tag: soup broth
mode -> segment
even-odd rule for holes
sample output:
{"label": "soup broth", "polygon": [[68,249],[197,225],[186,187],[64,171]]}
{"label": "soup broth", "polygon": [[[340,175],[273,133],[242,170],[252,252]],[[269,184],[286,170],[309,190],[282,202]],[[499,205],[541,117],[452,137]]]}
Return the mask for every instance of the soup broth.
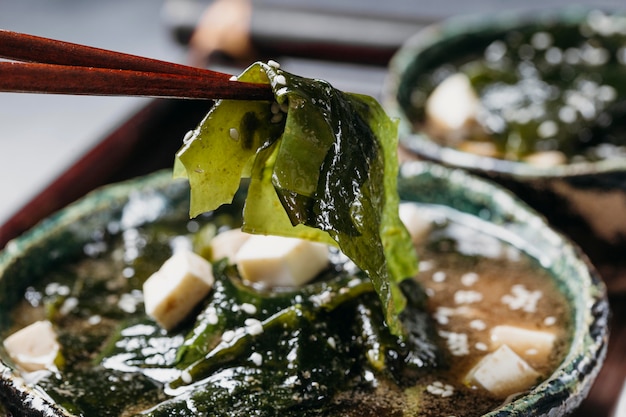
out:
{"label": "soup broth", "polygon": [[[496,234],[479,219],[467,216],[438,206],[418,205],[421,214],[432,224],[427,239],[416,246],[421,259],[419,275],[404,289],[417,300],[410,302],[413,315],[402,318],[422,338],[420,347],[406,354],[406,343],[395,340],[382,325],[379,300],[367,290],[367,280],[339,253],[332,254],[332,265],[310,284],[295,292],[284,289],[272,295],[263,289],[242,286],[236,272],[225,263],[212,293],[186,322],[169,332],[162,329],[144,312],[142,284],[177,248],[192,247],[200,254],[215,233],[240,226],[238,217],[229,210],[220,210],[190,221],[183,210],[178,218],[128,227],[120,221],[95,232],[81,255],[41,274],[25,291],[21,302],[11,311],[11,325],[4,330],[4,337],[37,320],[51,320],[57,332],[63,359],[55,361],[57,369],[22,374],[73,415],[96,416],[168,415],[261,416],[288,415],[403,416],[480,416],[504,402],[507,396],[490,392],[467,377],[482,358],[498,349],[491,331],[499,325],[546,332],[554,336],[555,343],[547,356],[529,348],[518,353],[538,375],[532,386],[549,375],[561,361],[569,344],[570,314],[566,300],[547,273],[536,261]],[[264,332],[239,350],[222,350],[229,357],[213,368],[180,352],[194,351],[188,346],[208,346],[201,358],[214,348],[231,325],[250,316],[258,318],[264,325]],[[332,298],[324,306],[334,302],[332,297],[356,289],[363,292],[336,308],[321,312],[308,309],[308,300],[324,294]],[[223,329],[203,333],[198,329],[212,307],[220,317],[210,322]],[[388,347],[385,357],[377,362],[374,351],[381,344]],[[410,371],[399,369],[411,359]]]}

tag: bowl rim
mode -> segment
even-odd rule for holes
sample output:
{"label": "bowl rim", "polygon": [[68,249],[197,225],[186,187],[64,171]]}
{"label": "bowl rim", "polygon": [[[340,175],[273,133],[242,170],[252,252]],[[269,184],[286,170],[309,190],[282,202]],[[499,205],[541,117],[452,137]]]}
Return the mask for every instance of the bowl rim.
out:
{"label": "bowl rim", "polygon": [[425,159],[451,166],[521,179],[537,179],[549,177],[575,177],[594,174],[626,171],[626,157],[592,162],[580,162],[550,167],[538,167],[527,163],[484,156],[461,151],[451,147],[444,146],[431,139],[427,134],[414,130],[404,110],[397,99],[397,94],[403,83],[406,72],[421,54],[454,36],[475,34],[485,30],[507,30],[531,25],[552,24],[581,24],[592,13],[598,12],[626,18],[626,14],[624,10],[574,5],[570,6],[526,11],[501,11],[488,16],[476,14],[452,17],[425,27],[407,39],[390,59],[381,94],[383,106],[388,113],[399,120],[399,138],[401,145],[413,153]]}
{"label": "bowl rim", "polygon": [[[533,224],[540,227],[542,239],[559,243],[559,247],[565,257],[573,257],[577,270],[583,271],[584,291],[580,295],[586,304],[576,307],[574,322],[582,324],[581,328],[575,328],[570,349],[563,361],[551,376],[520,398],[505,404],[482,417],[495,417],[527,412],[528,405],[541,412],[543,416],[553,415],[555,406],[560,411],[571,411],[580,405],[600,370],[606,354],[609,330],[608,326],[609,308],[606,288],[592,265],[574,243],[548,225],[544,218],[524,203],[512,193],[490,181],[480,178],[465,171],[427,162],[409,162],[401,165],[399,179],[409,179],[421,175],[428,175],[438,180],[454,184],[458,189],[476,196],[479,201],[487,201],[496,206],[512,210],[511,216],[517,219],[519,224]],[[82,217],[85,209],[105,209],[113,202],[125,201],[129,194],[138,187],[151,187],[161,192],[177,182],[172,180],[171,171],[167,170],[140,178],[103,187],[61,210],[9,244],[0,254],[0,279],[4,279],[4,270],[25,251],[44,240],[55,230],[66,228]],[[30,387],[4,363],[0,359],[0,389],[12,388],[14,398],[22,402],[28,415],[72,416],[52,402],[36,388]],[[555,399],[562,402],[554,403]]]}

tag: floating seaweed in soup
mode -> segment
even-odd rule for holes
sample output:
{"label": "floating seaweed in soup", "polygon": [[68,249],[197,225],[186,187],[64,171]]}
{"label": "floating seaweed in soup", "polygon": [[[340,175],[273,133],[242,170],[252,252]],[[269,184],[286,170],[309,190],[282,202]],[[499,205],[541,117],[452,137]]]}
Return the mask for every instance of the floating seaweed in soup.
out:
{"label": "floating seaweed in soup", "polygon": [[490,157],[525,162],[543,167],[624,157],[626,98],[624,71],[626,67],[626,18],[592,10],[579,23],[556,19],[512,27],[509,31],[487,31],[454,42],[461,43],[452,56],[448,54],[445,62],[428,62],[428,54],[424,53],[424,71],[415,82],[411,97],[411,121],[439,143],[464,151]]}
{"label": "floating seaweed in soup", "polygon": [[[481,415],[502,403],[509,396],[526,391],[551,373],[562,358],[569,342],[569,308],[547,273],[533,259],[510,244],[480,220],[444,207],[402,204],[402,215],[421,255],[421,273],[400,285],[408,300],[401,319],[410,336],[405,339],[393,335],[385,325],[377,295],[367,277],[337,250],[328,248],[326,258],[299,284],[274,281],[276,272],[262,256],[260,271],[240,268],[248,257],[239,253],[252,237],[240,239],[238,211],[228,207],[190,221],[181,210],[177,220],[164,220],[133,227],[120,227],[120,222],[96,231],[80,257],[68,260],[38,277],[25,291],[23,301],[12,311],[13,331],[34,323],[52,323],[47,330],[37,332],[40,344],[49,330],[59,343],[48,365],[14,355],[16,368],[55,401],[74,415],[97,416],[164,416],[221,415],[225,416],[416,415]],[[175,324],[149,306],[147,282],[164,273],[164,263],[174,253],[187,254],[191,251],[212,262],[210,291]],[[319,248],[308,246],[302,259],[318,257]]]}

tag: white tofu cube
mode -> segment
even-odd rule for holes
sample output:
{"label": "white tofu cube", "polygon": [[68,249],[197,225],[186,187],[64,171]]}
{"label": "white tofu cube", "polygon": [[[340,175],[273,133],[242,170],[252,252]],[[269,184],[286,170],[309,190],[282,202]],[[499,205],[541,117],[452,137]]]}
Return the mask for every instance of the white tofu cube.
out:
{"label": "white tofu cube", "polygon": [[512,394],[525,391],[538,382],[539,374],[510,348],[506,345],[502,345],[495,351],[483,357],[470,371],[465,377],[465,381],[471,384],[480,386],[491,392],[495,396],[503,398]]}
{"label": "white tofu cube", "polygon": [[143,286],[145,308],[148,315],[155,319],[165,330],[171,330],[184,320],[195,307],[212,289],[214,281],[211,263],[191,251],[179,251],[166,261],[159,270],[146,280]]}
{"label": "white tofu cube", "polygon": [[38,321],[16,332],[5,339],[3,343],[4,347],[11,358],[17,365],[25,371],[30,372],[53,368],[55,359],[60,351],[60,346],[57,340],[57,336],[50,321]]}
{"label": "white tofu cube", "polygon": [[499,325],[491,329],[490,336],[492,348],[496,348],[502,345],[507,345],[519,355],[527,359],[531,358],[536,361],[547,361],[556,341],[556,335],[548,331],[532,330],[510,325]]}
{"label": "white tofu cube", "polygon": [[232,261],[243,244],[248,240],[251,235],[242,231],[239,229],[231,229],[218,234],[212,239],[210,244],[211,248],[211,260],[216,261],[225,258],[229,259]]}
{"label": "white tofu cube", "polygon": [[425,107],[426,116],[431,123],[438,129],[445,131],[453,131],[458,130],[475,121],[480,108],[480,101],[467,76],[461,73],[457,73],[448,77],[435,88],[427,100]]}
{"label": "white tofu cube", "polygon": [[302,239],[275,236],[253,235],[242,246],[236,256],[236,264],[243,279],[248,281],[262,284],[270,287],[285,286],[297,286],[307,283],[329,265],[329,249],[327,245]]}
{"label": "white tofu cube", "polygon": [[399,216],[409,233],[414,244],[419,244],[425,240],[430,232],[432,225],[431,221],[423,215],[415,204],[406,202],[399,205]]}

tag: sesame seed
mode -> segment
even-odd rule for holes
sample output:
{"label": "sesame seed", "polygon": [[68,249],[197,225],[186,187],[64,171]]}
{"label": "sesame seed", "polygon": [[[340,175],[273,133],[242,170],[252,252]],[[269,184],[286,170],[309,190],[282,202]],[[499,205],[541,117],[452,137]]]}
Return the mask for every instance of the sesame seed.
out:
{"label": "sesame seed", "polygon": [[327,341],[328,344],[331,348],[336,349],[336,343],[333,337],[329,337],[327,340]]}
{"label": "sesame seed", "polygon": [[257,311],[257,307],[252,304],[248,303],[244,303],[240,306],[243,311],[251,315],[256,313]]}
{"label": "sesame seed", "polygon": [[552,325],[556,324],[557,320],[556,317],[552,316],[549,316],[544,319],[544,324],[548,326],[552,326]]}
{"label": "sesame seed", "polygon": [[477,273],[473,272],[469,272],[462,275],[460,279],[462,284],[466,286],[471,286],[477,282],[479,277]]}
{"label": "sesame seed", "polygon": [[432,269],[433,267],[434,266],[432,261],[420,261],[419,264],[419,270],[422,271],[427,271]]}
{"label": "sesame seed", "polygon": [[270,110],[272,114],[278,114],[280,111],[280,104],[277,102],[272,102],[271,107],[270,105]]}
{"label": "sesame seed", "polygon": [[435,282],[440,283],[445,281],[447,277],[446,273],[442,271],[438,271],[433,274],[432,279]]}
{"label": "sesame seed", "polygon": [[183,143],[185,144],[189,142],[192,138],[194,134],[194,132],[193,130],[189,130],[184,136],[183,139]]}
{"label": "sesame seed", "polygon": [[474,291],[470,291],[460,290],[455,292],[454,296],[454,300],[456,304],[469,304],[479,302],[483,300],[483,296],[480,292]]}
{"label": "sesame seed", "polygon": [[522,285],[514,285],[511,290],[511,294],[504,295],[501,299],[502,303],[509,306],[510,310],[522,310],[529,313],[536,312],[538,300],[542,297],[542,291],[531,291],[527,289]]}
{"label": "sesame seed", "polygon": [[257,366],[261,366],[262,364],[263,358],[261,354],[257,352],[253,352],[250,356],[249,358],[251,362],[252,362]]}
{"label": "sesame seed", "polygon": [[238,81],[238,77],[234,75],[233,75],[228,79],[231,81]]}
{"label": "sesame seed", "polygon": [[267,64],[271,67],[272,67],[276,69],[280,68],[280,64],[277,61],[273,60],[269,60]]}
{"label": "sesame seed", "polygon": [[449,384],[444,384],[438,380],[427,386],[426,391],[432,394],[440,396],[445,398],[453,395],[454,391],[454,387]]}
{"label": "sesame seed", "polygon": [[218,314],[217,316],[217,311],[214,306],[213,308],[212,306],[207,309],[207,313],[206,318],[209,324],[214,325],[218,323],[219,319]]}
{"label": "sesame seed", "polygon": [[286,79],[284,75],[277,75],[275,78],[275,83],[278,84],[282,85],[286,85],[287,83]]}
{"label": "sesame seed", "polygon": [[264,331],[262,323],[258,320],[253,318],[250,318],[245,320],[246,332],[251,335],[258,335],[262,333]]}
{"label": "sesame seed", "polygon": [[230,138],[236,141],[239,139],[239,133],[237,129],[235,128],[230,128],[229,130],[229,134]]}
{"label": "sesame seed", "polygon": [[488,346],[484,343],[480,342],[478,342],[475,344],[475,348],[480,351],[486,351],[488,350]]}
{"label": "sesame seed", "polygon": [[485,330],[487,327],[486,323],[484,321],[477,319],[470,321],[469,326],[473,329],[479,331]]}
{"label": "sesame seed", "polygon": [[448,332],[444,331],[440,331],[439,335],[445,339],[446,339],[448,349],[452,355],[457,356],[464,356],[469,354],[468,336],[464,333]]}
{"label": "sesame seed", "polygon": [[543,138],[547,138],[555,136],[558,132],[558,127],[557,123],[551,120],[544,120],[537,128],[537,133],[539,137]]}
{"label": "sesame seed", "polygon": [[235,332],[232,330],[227,330],[223,332],[222,337],[222,341],[226,342],[227,343],[231,342],[234,338],[235,336]]}

